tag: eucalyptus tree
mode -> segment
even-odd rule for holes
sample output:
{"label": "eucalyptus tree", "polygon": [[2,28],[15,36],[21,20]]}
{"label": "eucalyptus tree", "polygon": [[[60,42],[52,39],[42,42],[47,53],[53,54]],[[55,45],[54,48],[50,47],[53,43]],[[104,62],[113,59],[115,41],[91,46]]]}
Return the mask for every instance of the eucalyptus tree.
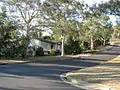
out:
{"label": "eucalyptus tree", "polygon": [[[63,42],[63,38],[65,40],[67,40],[67,36],[68,38],[70,34],[71,35],[74,37],[75,34],[79,32],[75,30],[79,28],[76,28],[77,22],[76,24],[75,17],[78,16],[82,15],[84,4],[80,2],[78,2],[74,0],[46,0],[46,2],[44,4],[45,19],[47,24],[51,30],[52,30],[53,34],[59,38],[61,37],[62,38],[62,42]],[[63,43],[62,44],[62,48],[63,47]]]}
{"label": "eucalyptus tree", "polygon": [[110,20],[109,16],[103,15],[101,15],[100,20],[100,24],[101,24],[100,28],[100,32],[99,36],[100,34],[100,39],[103,43],[104,47],[106,45],[106,41],[109,41],[112,35],[113,31],[112,22]]}
{"label": "eucalyptus tree", "polygon": [[113,15],[117,16],[116,15],[120,16],[120,0],[110,0],[104,3],[99,4],[98,8],[100,12],[107,14]]}
{"label": "eucalyptus tree", "polygon": [[118,25],[114,26],[114,37],[120,39],[120,24],[116,24]]}
{"label": "eucalyptus tree", "polygon": [[93,16],[90,17],[86,18],[86,20],[84,20],[84,25],[83,23],[84,29],[84,33],[82,33],[82,37],[83,36],[88,40],[86,41],[90,41],[90,47],[92,51],[94,48],[94,42],[99,39],[99,34],[100,26],[99,19],[97,17]]}
{"label": "eucalyptus tree", "polygon": [[99,5],[97,4],[93,4],[92,6],[88,6],[88,8],[86,10],[85,18],[83,22],[84,22],[83,27],[84,25],[83,34],[82,32],[83,39],[90,41],[91,45],[91,49],[95,48],[94,47],[94,42],[97,40],[99,40],[103,42],[103,45],[105,45],[106,41],[110,39],[111,37],[111,35],[113,31],[112,27],[112,23],[111,23],[110,19],[105,12],[106,9],[104,7],[104,10],[102,6],[100,9],[100,5],[103,5],[103,3]]}
{"label": "eucalyptus tree", "polygon": [[27,38],[26,44],[26,48],[30,42],[31,34],[32,32],[33,34],[32,30],[33,32],[37,27],[37,31],[39,29],[40,31],[39,27],[38,20],[40,20],[41,17],[39,16],[43,16],[41,14],[42,10],[41,9],[42,4],[41,4],[40,0],[6,0],[6,5],[8,5],[8,8],[10,12],[8,13],[11,18],[12,19],[16,21],[18,28],[19,29],[20,27],[21,31],[20,33],[21,33],[25,34],[26,32],[26,40]]}
{"label": "eucalyptus tree", "polygon": [[[100,12],[110,15],[114,15],[112,16],[116,17],[116,21],[117,25],[113,27],[114,29],[112,36],[113,37],[117,37],[115,38],[119,37],[119,32],[118,34],[119,30],[119,23],[118,23],[120,19],[117,19],[117,17],[120,17],[120,0],[109,0],[109,1],[105,3],[99,4],[98,9],[99,7]],[[118,21],[118,22],[117,23],[117,21]]]}

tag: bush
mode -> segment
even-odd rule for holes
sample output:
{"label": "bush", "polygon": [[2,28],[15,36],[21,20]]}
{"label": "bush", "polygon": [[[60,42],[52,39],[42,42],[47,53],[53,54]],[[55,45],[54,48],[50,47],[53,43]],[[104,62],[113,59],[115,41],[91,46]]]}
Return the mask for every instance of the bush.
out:
{"label": "bush", "polygon": [[56,52],[56,55],[60,55],[61,53],[61,51],[60,50],[56,50],[55,54]]}
{"label": "bush", "polygon": [[50,55],[56,55],[56,51],[54,49],[50,49],[49,52]]}
{"label": "bush", "polygon": [[65,46],[65,53],[68,54],[79,54],[84,50],[85,50],[84,44],[78,41],[70,41],[72,42],[66,45]]}
{"label": "bush", "polygon": [[43,56],[44,54],[43,48],[42,47],[38,47],[36,51],[36,56]]}

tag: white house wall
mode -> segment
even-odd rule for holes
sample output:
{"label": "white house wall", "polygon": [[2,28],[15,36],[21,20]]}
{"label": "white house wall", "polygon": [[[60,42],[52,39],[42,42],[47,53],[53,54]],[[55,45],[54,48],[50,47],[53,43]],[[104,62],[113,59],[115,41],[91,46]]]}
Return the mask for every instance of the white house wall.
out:
{"label": "white house wall", "polygon": [[46,42],[41,41],[41,47],[42,47],[44,51],[49,51],[51,48],[51,44]]}
{"label": "white house wall", "polygon": [[53,49],[56,50],[60,50],[61,52],[61,45],[51,43],[39,40],[35,39],[31,39],[29,46],[37,46],[42,47],[44,51],[49,51],[51,48],[52,50],[51,45],[53,45]]}

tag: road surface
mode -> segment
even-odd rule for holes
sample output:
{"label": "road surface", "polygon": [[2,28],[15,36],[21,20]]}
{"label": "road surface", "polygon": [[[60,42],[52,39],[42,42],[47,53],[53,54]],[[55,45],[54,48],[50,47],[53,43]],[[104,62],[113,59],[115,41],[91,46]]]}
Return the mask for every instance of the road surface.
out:
{"label": "road surface", "polygon": [[0,65],[0,90],[83,90],[81,89],[80,89],[71,85],[64,83],[60,78],[60,76],[61,74],[69,72],[69,71],[81,69],[87,67],[95,66],[100,64],[100,63],[108,60],[118,55],[120,55],[120,48],[119,46],[115,46],[109,50],[99,53],[94,54],[91,56],[78,58],[78,59],[65,60],[53,61],[47,62],[31,63],[15,64]]}

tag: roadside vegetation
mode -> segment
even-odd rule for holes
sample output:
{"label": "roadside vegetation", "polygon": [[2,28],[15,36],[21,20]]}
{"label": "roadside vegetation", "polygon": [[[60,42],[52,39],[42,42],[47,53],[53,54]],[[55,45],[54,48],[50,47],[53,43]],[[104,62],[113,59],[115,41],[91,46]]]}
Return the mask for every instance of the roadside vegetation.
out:
{"label": "roadside vegetation", "polygon": [[[86,50],[90,50],[94,51],[95,50],[99,48],[97,47],[109,45],[110,43],[111,38],[119,38],[119,32],[120,34],[119,27],[119,21],[115,27],[109,18],[108,14],[114,15],[119,13],[119,5],[120,1],[116,0],[114,1],[112,0],[107,3],[102,3],[98,5],[94,3],[91,7],[84,2],[79,2],[75,0],[47,0],[43,1],[35,0],[34,1],[28,0],[5,0],[1,6],[0,4],[0,58],[12,59],[21,58],[27,58],[33,56],[33,57],[38,56],[44,56],[44,52],[42,47],[28,47],[29,44],[31,39],[37,39],[41,38],[45,39],[46,38],[50,40],[55,40],[61,43],[61,41],[60,36],[64,37],[64,48],[65,54],[74,55],[79,54],[86,51]],[[61,53],[60,51],[56,51],[52,49],[53,50],[49,50],[49,55],[52,56],[56,55],[60,55]],[[50,30],[51,35],[49,36],[44,37],[42,34],[43,32],[47,32]],[[112,1],[112,5],[111,7],[111,3]],[[118,7],[113,7],[116,6]]]}

